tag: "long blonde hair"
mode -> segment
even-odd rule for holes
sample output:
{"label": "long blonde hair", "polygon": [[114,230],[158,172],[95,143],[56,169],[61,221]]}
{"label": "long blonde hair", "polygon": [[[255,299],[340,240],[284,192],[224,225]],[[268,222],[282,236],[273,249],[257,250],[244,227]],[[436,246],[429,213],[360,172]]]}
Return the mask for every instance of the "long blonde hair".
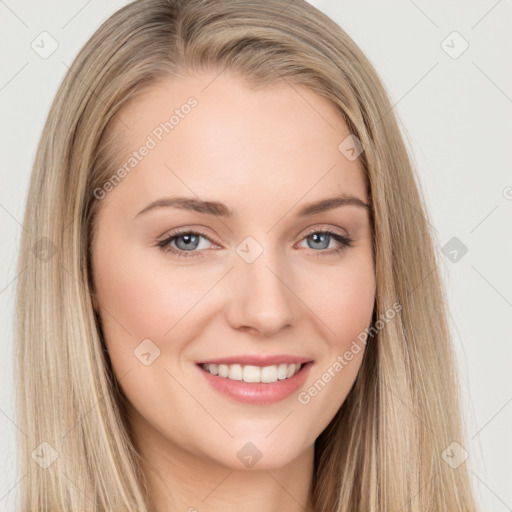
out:
{"label": "long blonde hair", "polygon": [[[152,511],[152,506],[140,458],[133,445],[125,414],[125,399],[115,379],[93,304],[90,249],[98,203],[93,191],[111,176],[118,147],[110,128],[124,104],[160,79],[184,76],[187,71],[205,69],[238,71],[253,87],[263,87],[281,80],[306,86],[331,101],[364,148],[360,160],[372,207],[373,243],[377,284],[374,320],[396,301],[402,306],[396,317],[369,339],[360,371],[350,394],[330,424],[316,441],[312,499],[315,512],[399,511],[408,512],[477,510],[465,462],[455,468],[444,460],[443,451],[454,441],[464,446],[456,366],[447,321],[444,294],[426,208],[388,96],[372,65],[353,41],[335,22],[303,0],[138,0],[122,8],[103,23],[79,53],[65,77],[52,104],[36,154],[26,208],[20,252],[15,344],[17,422],[23,434],[19,440],[22,481],[20,510],[99,511]],[[38,454],[45,463],[35,463]]]}

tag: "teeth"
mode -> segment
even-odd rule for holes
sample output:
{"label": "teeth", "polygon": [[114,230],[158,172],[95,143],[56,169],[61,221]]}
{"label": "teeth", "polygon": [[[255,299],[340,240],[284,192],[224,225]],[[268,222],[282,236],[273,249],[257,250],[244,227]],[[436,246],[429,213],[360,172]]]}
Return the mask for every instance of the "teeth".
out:
{"label": "teeth", "polygon": [[283,364],[263,367],[250,365],[230,364],[232,365],[218,364],[202,364],[202,368],[213,375],[240,381],[242,380],[249,383],[258,383],[256,382],[270,383],[289,378],[296,374],[301,368],[302,364],[291,364],[281,363]]}
{"label": "teeth", "polygon": [[231,364],[233,365],[229,365],[229,371],[228,378],[232,380],[242,380],[243,376],[243,368],[241,365],[237,364]]}

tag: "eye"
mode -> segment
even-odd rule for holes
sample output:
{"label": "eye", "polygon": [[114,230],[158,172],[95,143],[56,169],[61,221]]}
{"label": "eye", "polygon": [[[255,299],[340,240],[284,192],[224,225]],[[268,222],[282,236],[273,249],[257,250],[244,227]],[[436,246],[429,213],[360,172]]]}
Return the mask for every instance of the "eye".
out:
{"label": "eye", "polygon": [[[206,248],[204,247],[199,247],[201,238],[211,241],[208,237],[199,231],[189,230],[184,230],[175,232],[157,244],[165,253],[172,253],[180,257],[191,257],[202,256],[202,253],[196,251]],[[174,247],[171,245],[173,242],[176,246]]]}
{"label": "eye", "polygon": [[[317,257],[321,255],[331,255],[340,253],[348,247],[352,247],[353,240],[348,235],[342,235],[331,229],[325,229],[321,230],[318,229],[310,231],[303,240],[307,242],[311,239],[311,244],[308,244],[309,248],[320,249],[320,251],[316,250],[314,256]],[[334,247],[328,250],[330,242],[334,240],[335,242]]]}
{"label": "eye", "polygon": [[[200,240],[205,239],[212,243],[209,237],[199,231],[191,230],[180,230],[171,234],[157,244],[165,253],[171,253],[180,257],[191,257],[204,256],[200,251],[208,247],[200,247]],[[312,249],[320,249],[313,251],[315,256],[326,255],[331,255],[341,253],[346,247],[352,247],[353,240],[349,236],[343,235],[331,229],[317,229],[309,231],[303,239],[307,242],[311,240]],[[333,239],[336,242],[337,246],[329,248],[330,243]]]}

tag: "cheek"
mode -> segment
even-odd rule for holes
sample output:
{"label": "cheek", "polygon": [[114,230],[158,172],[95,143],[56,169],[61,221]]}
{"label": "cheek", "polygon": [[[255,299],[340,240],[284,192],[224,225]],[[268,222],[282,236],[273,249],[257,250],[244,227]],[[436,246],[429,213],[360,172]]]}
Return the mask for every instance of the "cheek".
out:
{"label": "cheek", "polygon": [[121,257],[110,256],[101,260],[97,273],[97,290],[100,304],[105,310],[104,318],[107,325],[117,323],[119,327],[124,328],[124,338],[129,333],[133,342],[147,338],[162,338],[186,313],[191,304],[200,298],[192,273],[180,272],[165,266],[159,267],[148,263],[147,253],[127,250]]}
{"label": "cheek", "polygon": [[[136,410],[143,411],[143,417],[161,414],[162,403],[177,403],[180,390],[178,386],[164,369],[173,367],[175,361],[179,361],[186,344],[187,314],[205,293],[204,279],[200,279],[191,268],[179,270],[166,264],[164,256],[156,261],[148,257],[147,250],[132,248],[120,242],[111,244],[116,250],[109,249],[107,245],[101,245],[95,261],[95,282],[105,343],[114,371],[127,397]],[[166,417],[164,423],[172,424],[174,420]]]}
{"label": "cheek", "polygon": [[358,251],[345,259],[341,258],[339,264],[318,273],[314,280],[309,279],[308,286],[307,303],[323,325],[325,329],[325,337],[333,349],[341,350],[370,325],[375,302],[375,277],[372,257],[370,251]]}
{"label": "cheek", "polygon": [[[164,264],[156,265],[154,259],[150,264],[147,252],[125,245],[121,241],[115,242],[113,238],[110,243],[98,245],[94,261],[95,283],[106,347],[109,353],[115,373],[120,378],[129,371],[131,376],[122,384],[129,385],[128,381],[136,380],[149,386],[157,368],[165,364],[170,356],[178,357],[185,343],[186,337],[172,335],[186,324],[186,313],[202,295],[188,272],[177,272]],[[157,364],[146,367],[137,357],[148,352]],[[172,336],[172,352],[165,349]],[[136,386],[135,395],[146,387]],[[140,345],[147,338],[152,342]]]}
{"label": "cheek", "polygon": [[333,331],[328,339],[336,347],[341,350],[370,325],[375,299],[373,274],[357,271],[331,281],[332,289],[324,309],[327,313],[326,321]]}
{"label": "cheek", "polygon": [[320,275],[315,281],[318,285],[310,295],[308,304],[315,313],[325,341],[322,357],[315,366],[307,386],[296,396],[302,408],[317,419],[312,428],[311,435],[316,437],[331,420],[344,402],[356,379],[360,368],[365,350],[365,337],[361,336],[371,324],[375,298],[375,277],[371,252],[364,253],[360,251],[353,259],[340,260],[340,265]]}

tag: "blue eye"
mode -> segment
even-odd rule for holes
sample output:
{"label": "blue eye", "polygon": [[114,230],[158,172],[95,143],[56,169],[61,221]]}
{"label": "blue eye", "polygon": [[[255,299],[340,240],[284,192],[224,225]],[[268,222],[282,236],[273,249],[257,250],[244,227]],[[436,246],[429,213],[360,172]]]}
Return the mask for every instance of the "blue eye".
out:
{"label": "blue eye", "polygon": [[[203,256],[199,248],[201,238],[209,241],[213,243],[206,235],[198,231],[190,230],[181,230],[183,231],[174,232],[157,244],[165,253],[170,253],[180,257],[192,257]],[[353,240],[349,237],[338,233],[330,229],[318,230],[318,229],[309,232],[302,240],[312,240],[313,249],[321,249],[319,250],[314,250],[315,256],[326,255],[331,255],[341,253],[346,247],[352,247]],[[337,247],[328,249],[331,238],[337,242]]]}
{"label": "blue eye", "polygon": [[[337,242],[338,246],[327,250],[315,251],[315,256],[338,254],[348,247],[352,247],[353,240],[349,237],[345,235],[342,235],[330,229],[326,229],[324,230],[315,230],[310,232],[303,240],[311,239],[313,247],[319,249],[327,249],[331,240],[333,239]],[[317,247],[314,247],[316,243]]]}
{"label": "blue eye", "polygon": [[[163,251],[177,255],[179,257],[189,257],[202,256],[202,254],[198,252],[199,239],[202,238],[209,240],[209,238],[205,235],[197,231],[189,230],[174,232],[170,236],[158,243],[158,246],[162,248]],[[177,246],[174,247],[170,244],[174,242]]]}

